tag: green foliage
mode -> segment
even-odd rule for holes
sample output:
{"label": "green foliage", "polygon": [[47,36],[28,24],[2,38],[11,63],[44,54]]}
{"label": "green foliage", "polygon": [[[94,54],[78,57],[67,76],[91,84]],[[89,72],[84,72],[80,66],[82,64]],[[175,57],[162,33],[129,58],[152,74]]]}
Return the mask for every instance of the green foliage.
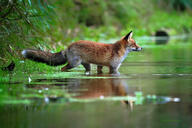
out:
{"label": "green foliage", "polygon": [[179,11],[186,11],[188,9],[189,10],[190,9],[191,11],[192,7],[192,1],[190,0],[162,0],[164,1],[160,0],[157,0],[159,5],[163,8],[165,9],[166,6],[166,9],[171,9]]}
{"label": "green foliage", "polygon": [[[0,24],[1,24],[0,28],[1,34],[0,32],[0,37],[1,41],[0,46],[2,48],[2,52],[1,57],[5,57],[10,59],[14,59],[13,58],[12,56],[16,56],[20,55],[20,51],[17,50],[22,49],[25,47],[28,47],[36,44],[43,40],[44,31],[45,33],[49,28],[50,30],[50,25],[49,27],[50,21],[53,25],[54,21],[54,20],[53,16],[54,12],[52,7],[46,3],[39,0],[38,1],[14,0],[2,0],[0,3]],[[48,14],[49,11],[49,16]]]}
{"label": "green foliage", "polygon": [[[177,2],[178,0],[166,1],[150,0],[136,0],[132,1],[122,0],[106,0],[102,1],[98,0],[51,0],[47,1],[41,0],[0,0],[0,38],[1,42],[0,45],[2,53],[0,56],[1,61],[0,64],[7,63],[12,60],[19,60],[21,50],[25,48],[35,48],[37,49],[57,51],[66,48],[66,45],[74,41],[81,40],[92,40],[96,41],[114,38],[119,38],[131,30],[134,30],[135,36],[148,35],[152,35],[157,30],[162,29],[168,29],[171,34],[175,34],[187,31],[191,31],[192,25],[190,13],[186,12],[180,13],[173,11],[161,9],[161,5],[165,4],[169,5],[171,3]],[[191,5],[189,0],[179,0],[180,2],[186,5],[187,7]]]}

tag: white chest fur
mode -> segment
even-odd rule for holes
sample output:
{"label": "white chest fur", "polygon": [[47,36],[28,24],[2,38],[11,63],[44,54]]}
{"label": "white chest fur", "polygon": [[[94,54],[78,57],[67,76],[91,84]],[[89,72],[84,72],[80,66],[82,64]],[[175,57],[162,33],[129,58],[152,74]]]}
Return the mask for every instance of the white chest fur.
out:
{"label": "white chest fur", "polygon": [[114,57],[113,61],[111,62],[111,66],[114,67],[119,67],[120,65],[124,60],[127,56],[130,51],[130,49],[126,49],[126,51],[123,56],[119,57],[119,56]]}
{"label": "white chest fur", "polygon": [[124,54],[121,58],[121,61],[122,63],[127,56],[130,51],[131,50],[127,48],[125,53]]}

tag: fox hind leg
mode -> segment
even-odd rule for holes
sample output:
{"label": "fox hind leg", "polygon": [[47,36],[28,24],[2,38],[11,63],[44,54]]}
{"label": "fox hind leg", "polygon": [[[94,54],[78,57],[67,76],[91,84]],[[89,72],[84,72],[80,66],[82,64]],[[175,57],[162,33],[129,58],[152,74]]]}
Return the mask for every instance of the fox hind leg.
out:
{"label": "fox hind leg", "polygon": [[84,67],[86,71],[85,72],[86,74],[90,74],[91,68],[90,64],[86,63],[82,63],[82,64]]}
{"label": "fox hind leg", "polygon": [[61,67],[61,71],[65,71],[72,68],[76,67],[81,64],[82,61],[80,57],[77,56],[69,59],[68,60],[68,64],[62,68]]}
{"label": "fox hind leg", "polygon": [[62,73],[63,72],[68,70],[69,69],[74,68],[69,64],[67,64],[67,65],[61,68]]}

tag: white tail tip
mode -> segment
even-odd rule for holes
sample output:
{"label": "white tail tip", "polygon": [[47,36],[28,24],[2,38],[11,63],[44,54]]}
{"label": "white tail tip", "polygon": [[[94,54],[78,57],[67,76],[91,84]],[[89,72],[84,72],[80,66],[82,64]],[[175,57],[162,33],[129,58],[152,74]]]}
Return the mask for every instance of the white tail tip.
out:
{"label": "white tail tip", "polygon": [[20,53],[24,56],[22,57],[26,57],[27,51],[28,50],[24,50]]}

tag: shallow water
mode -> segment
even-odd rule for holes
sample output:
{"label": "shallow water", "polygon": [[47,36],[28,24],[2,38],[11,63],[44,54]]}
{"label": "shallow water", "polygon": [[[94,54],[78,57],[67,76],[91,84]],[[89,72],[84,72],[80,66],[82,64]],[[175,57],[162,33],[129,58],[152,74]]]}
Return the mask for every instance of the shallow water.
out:
{"label": "shallow water", "polygon": [[[16,127],[20,128],[24,127],[45,127],[49,128],[58,127],[113,127],[128,127],[132,128],[137,127],[166,128],[187,128],[192,127],[192,85],[192,63],[191,44],[182,44],[172,45],[168,45],[158,46],[144,46],[144,50],[141,52],[132,52],[122,64],[119,70],[121,74],[120,76],[107,75],[108,69],[105,67],[103,75],[96,75],[95,65],[91,74],[87,76],[83,74],[84,69],[82,67],[78,67],[71,72],[63,73],[57,72],[53,74],[31,74],[21,80],[10,80],[10,82],[1,82],[0,92],[4,100],[2,100],[0,107],[0,128],[9,128]],[[17,77],[23,77],[16,74]]]}

